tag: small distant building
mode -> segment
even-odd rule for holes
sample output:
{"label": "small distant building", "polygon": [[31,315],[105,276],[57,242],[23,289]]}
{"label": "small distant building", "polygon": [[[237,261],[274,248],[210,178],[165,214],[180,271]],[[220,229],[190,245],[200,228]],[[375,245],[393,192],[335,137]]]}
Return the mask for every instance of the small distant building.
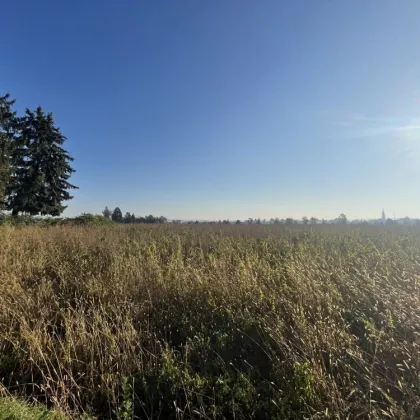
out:
{"label": "small distant building", "polygon": [[386,216],[383,208],[382,215],[382,223],[385,224],[386,222]]}

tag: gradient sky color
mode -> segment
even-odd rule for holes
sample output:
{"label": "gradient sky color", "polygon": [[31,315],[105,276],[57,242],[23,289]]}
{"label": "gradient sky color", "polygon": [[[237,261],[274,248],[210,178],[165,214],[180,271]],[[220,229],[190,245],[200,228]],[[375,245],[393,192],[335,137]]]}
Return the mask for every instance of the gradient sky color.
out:
{"label": "gradient sky color", "polygon": [[388,215],[420,217],[420,0],[285,1],[213,0],[152,1],[124,0],[80,1],[21,0],[1,2],[2,48],[0,71],[0,93],[9,92],[17,99],[17,110],[40,105],[54,113],[56,123],[68,138],[66,146],[75,159],[76,174],[71,180],[80,187],[65,214],[72,215],[82,212],[99,212],[107,205],[140,215],[151,214],[184,219],[233,219],[311,216],[333,218],[344,212],[350,219],[380,217],[383,207]]}

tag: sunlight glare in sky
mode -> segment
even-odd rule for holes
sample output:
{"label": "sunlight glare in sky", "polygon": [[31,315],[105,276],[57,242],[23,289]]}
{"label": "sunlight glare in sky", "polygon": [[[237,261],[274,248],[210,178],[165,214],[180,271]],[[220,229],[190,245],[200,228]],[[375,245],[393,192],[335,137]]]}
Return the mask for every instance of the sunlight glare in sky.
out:
{"label": "sunlight glare in sky", "polygon": [[395,130],[395,134],[399,144],[400,151],[404,153],[406,157],[407,164],[412,165],[420,165],[420,120],[412,120],[409,124],[399,127]]}

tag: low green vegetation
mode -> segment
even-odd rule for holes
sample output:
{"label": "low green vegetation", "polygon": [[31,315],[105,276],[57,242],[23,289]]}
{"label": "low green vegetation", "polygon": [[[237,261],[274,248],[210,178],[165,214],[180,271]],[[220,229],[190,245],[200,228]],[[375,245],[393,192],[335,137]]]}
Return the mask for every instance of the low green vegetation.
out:
{"label": "low green vegetation", "polygon": [[[420,230],[395,227],[224,225],[207,226],[160,224],[121,225],[109,223],[99,226],[58,225],[50,227],[5,225],[0,228],[0,382],[10,395],[38,403],[71,417],[90,416],[94,418],[147,419],[160,418],[313,419],[411,419],[420,418]],[[0,403],[0,418],[26,418],[21,404],[10,410],[3,399]]]}
{"label": "low green vegetation", "polygon": [[14,398],[10,397],[0,397],[0,419],[3,420],[65,420],[65,417],[38,405],[32,405]]}
{"label": "low green vegetation", "polygon": [[42,227],[57,226],[55,225],[65,226],[63,225],[72,226],[98,226],[109,225],[113,223],[110,219],[106,218],[101,215],[86,213],[80,215],[72,218],[44,217],[38,217],[21,215],[19,216],[14,216],[10,214],[4,214],[0,215],[0,225],[21,227],[24,226],[34,225]]}

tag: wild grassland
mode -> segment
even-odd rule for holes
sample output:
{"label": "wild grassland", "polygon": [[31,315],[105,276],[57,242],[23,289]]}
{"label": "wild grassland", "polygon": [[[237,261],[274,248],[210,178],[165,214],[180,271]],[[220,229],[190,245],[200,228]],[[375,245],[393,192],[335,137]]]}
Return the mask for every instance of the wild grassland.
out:
{"label": "wild grassland", "polygon": [[320,226],[316,227],[242,226],[212,227],[167,226],[50,227],[0,228],[0,382],[8,394],[36,400],[71,417],[86,415],[102,418],[158,418],[199,419],[369,418],[420,419],[420,230]]}

